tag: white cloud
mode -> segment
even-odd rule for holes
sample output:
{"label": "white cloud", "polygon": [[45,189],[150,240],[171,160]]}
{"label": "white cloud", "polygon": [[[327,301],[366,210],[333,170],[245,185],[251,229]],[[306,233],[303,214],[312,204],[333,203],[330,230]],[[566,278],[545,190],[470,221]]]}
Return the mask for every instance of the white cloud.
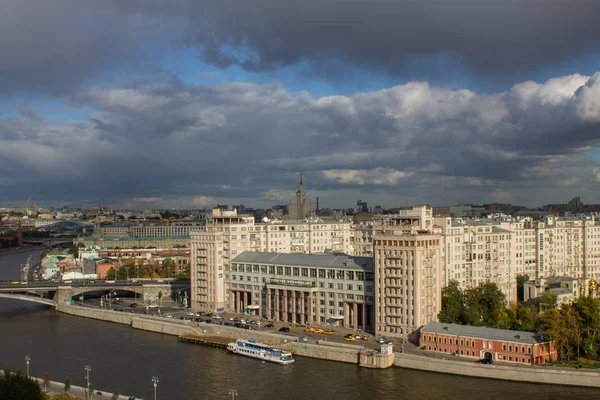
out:
{"label": "white cloud", "polygon": [[287,191],[279,189],[270,189],[264,193],[263,194],[262,198],[269,201],[286,201],[291,197],[293,193],[291,191]]}
{"label": "white cloud", "polygon": [[135,197],[137,198],[133,198],[133,201],[137,203],[154,203],[159,201],[163,199],[160,197]]}
{"label": "white cloud", "polygon": [[600,168],[593,168],[593,170],[592,171],[595,178],[596,182],[600,183]]}
{"label": "white cloud", "polygon": [[213,197],[207,196],[200,196],[192,199],[192,205],[200,207],[204,207],[217,204],[217,199]]}
{"label": "white cloud", "polygon": [[328,170],[322,171],[323,176],[328,180],[337,182],[341,184],[374,185],[394,185],[411,174],[409,173],[388,168],[376,168],[371,170],[362,170],[344,169]]}

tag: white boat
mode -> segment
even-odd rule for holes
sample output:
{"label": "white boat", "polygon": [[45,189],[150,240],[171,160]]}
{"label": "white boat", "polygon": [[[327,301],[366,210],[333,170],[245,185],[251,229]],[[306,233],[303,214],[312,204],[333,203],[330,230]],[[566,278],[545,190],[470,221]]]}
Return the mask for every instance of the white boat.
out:
{"label": "white boat", "polygon": [[252,339],[238,339],[236,342],[228,343],[227,350],[233,353],[242,355],[266,361],[274,362],[280,364],[286,365],[294,363],[294,360],[291,352],[284,350],[274,348],[270,345],[259,343]]}

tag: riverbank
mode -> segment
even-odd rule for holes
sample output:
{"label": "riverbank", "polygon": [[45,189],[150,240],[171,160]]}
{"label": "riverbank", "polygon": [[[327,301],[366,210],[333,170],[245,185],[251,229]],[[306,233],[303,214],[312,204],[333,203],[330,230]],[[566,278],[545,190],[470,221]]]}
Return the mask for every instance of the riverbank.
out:
{"label": "riverbank", "polygon": [[[583,371],[560,370],[551,368],[495,365],[485,365],[472,362],[439,359],[418,355],[395,352],[389,364],[401,368],[472,377],[521,382],[600,388],[600,373]],[[240,338],[249,336],[249,331],[233,327],[179,320],[172,320],[159,317],[81,307],[74,305],[59,305],[58,311],[77,316],[128,325],[136,329],[176,336],[220,337]],[[364,364],[365,359],[374,364],[374,368],[386,368],[387,363],[380,364],[380,360],[368,360],[373,356],[364,354],[365,350],[358,346],[354,349],[349,345],[343,343],[344,348],[331,345],[299,343],[299,337],[267,332],[252,331],[251,336],[257,340],[274,344],[293,351],[296,356],[348,363],[371,367]]]}
{"label": "riverbank", "polygon": [[488,365],[471,362],[458,361],[451,359],[442,359],[403,353],[396,353],[394,365],[401,368],[455,375],[520,382],[569,386],[600,388],[600,373],[595,372],[566,370],[537,366],[533,367],[498,365]]}
{"label": "riverbank", "polygon": [[38,251],[42,251],[50,249],[49,247],[43,246],[34,246],[30,247],[25,247],[18,249],[9,249],[1,251],[0,252],[0,256],[10,255],[29,252]]}
{"label": "riverbank", "polygon": [[[50,396],[57,394],[64,393],[64,382],[61,382],[50,380],[47,386],[42,379],[34,376],[30,377],[38,382],[43,391]],[[71,385],[69,392],[72,396],[78,397],[83,399],[86,398],[86,388],[74,385]],[[111,393],[93,388],[92,384],[93,394],[90,398],[99,398],[112,399],[113,393]],[[118,400],[141,400],[133,396],[119,395]],[[3,376],[4,372],[0,369],[0,375]]]}
{"label": "riverbank", "polygon": [[330,343],[320,341],[316,344],[300,343],[298,336],[285,335],[273,332],[253,331],[227,326],[186,321],[107,310],[81,307],[82,306],[62,304],[57,307],[58,311],[72,315],[128,325],[136,329],[176,336],[191,336],[208,338],[213,337],[226,337],[234,340],[250,336],[255,340],[276,345],[281,348],[292,351],[297,356],[356,364],[368,368],[386,368],[393,365],[393,355],[375,357],[373,351],[365,351],[364,346]]}

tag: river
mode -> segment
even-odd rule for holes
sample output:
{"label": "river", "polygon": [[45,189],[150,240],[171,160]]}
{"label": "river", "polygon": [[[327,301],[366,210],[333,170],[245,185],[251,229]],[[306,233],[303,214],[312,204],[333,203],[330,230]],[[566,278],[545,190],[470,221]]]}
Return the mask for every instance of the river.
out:
{"label": "river", "polygon": [[[400,369],[372,370],[346,364],[297,357],[295,364],[285,367],[229,354],[223,350],[178,342],[175,337],[131,329],[126,326],[60,314],[48,307],[20,301],[0,299],[0,365],[6,363],[13,369],[25,369],[24,355],[31,355],[31,375],[41,376],[47,370],[54,380],[62,381],[68,375],[75,385],[85,386],[85,364],[93,367],[90,376],[93,387],[112,392],[117,386],[122,394],[153,399],[152,376],[159,376],[158,399],[172,400],[187,399],[230,399],[229,390],[235,388],[239,399],[382,399],[528,399],[581,399],[596,397],[600,391],[592,389],[539,385],[470,378]],[[30,254],[23,253],[0,257],[0,280],[15,280],[19,278],[19,267]]]}

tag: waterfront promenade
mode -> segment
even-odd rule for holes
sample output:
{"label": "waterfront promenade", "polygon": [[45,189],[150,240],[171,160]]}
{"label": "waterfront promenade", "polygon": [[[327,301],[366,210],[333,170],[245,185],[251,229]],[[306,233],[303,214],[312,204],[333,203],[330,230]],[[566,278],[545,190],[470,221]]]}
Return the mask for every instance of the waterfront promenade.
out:
{"label": "waterfront promenade", "polygon": [[[37,381],[44,392],[49,395],[64,393],[64,382],[60,382],[51,380],[47,386],[44,383],[43,379],[31,376],[31,378]],[[82,399],[86,399],[86,388],[74,385],[71,385],[69,392],[70,396],[78,397]],[[112,399],[114,394],[93,388],[93,384],[92,383],[93,392],[91,397],[89,397],[90,400],[97,399]],[[119,395],[118,400],[141,400],[135,397],[123,395]],[[0,375],[4,376],[4,372],[0,370]]]}

